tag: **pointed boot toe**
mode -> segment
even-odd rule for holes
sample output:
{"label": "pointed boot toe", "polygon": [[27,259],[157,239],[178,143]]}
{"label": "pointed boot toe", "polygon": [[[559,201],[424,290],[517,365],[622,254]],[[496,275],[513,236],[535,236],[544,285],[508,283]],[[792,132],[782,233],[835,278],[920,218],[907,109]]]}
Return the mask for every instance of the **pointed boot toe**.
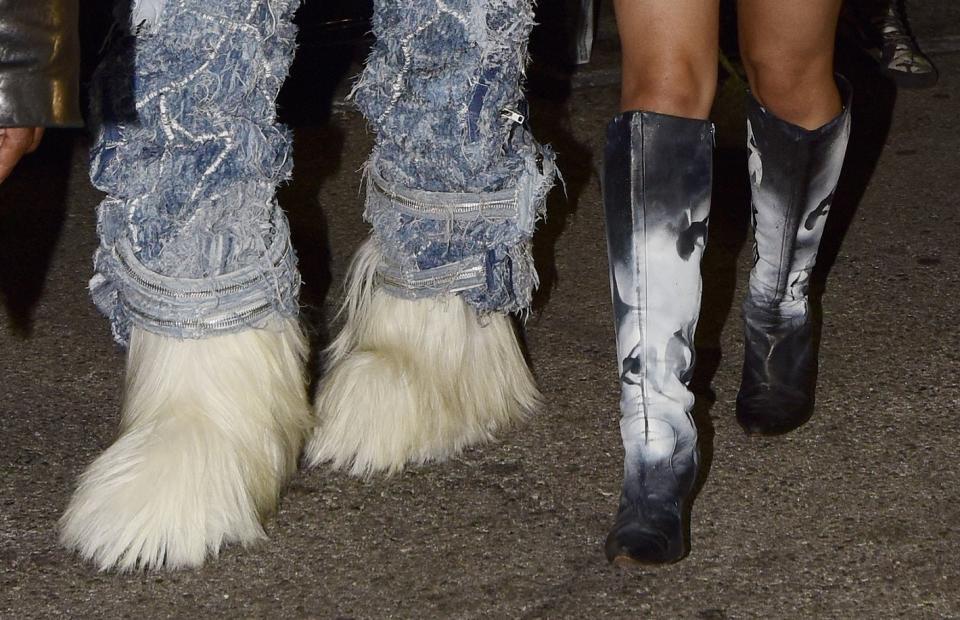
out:
{"label": "pointed boot toe", "polygon": [[783,386],[763,386],[762,388],[748,395],[742,393],[738,395],[736,406],[736,419],[746,434],[774,436],[788,433],[803,425],[810,419],[813,409],[813,404],[809,394]]}
{"label": "pointed boot toe", "polygon": [[616,524],[607,537],[605,547],[606,556],[609,562],[617,566],[626,567],[637,565],[658,565],[674,563],[682,559],[687,553],[687,547],[683,533],[683,523],[679,515],[674,519],[669,519],[661,523],[655,524],[641,520],[635,511],[630,511],[627,515],[620,513]]}

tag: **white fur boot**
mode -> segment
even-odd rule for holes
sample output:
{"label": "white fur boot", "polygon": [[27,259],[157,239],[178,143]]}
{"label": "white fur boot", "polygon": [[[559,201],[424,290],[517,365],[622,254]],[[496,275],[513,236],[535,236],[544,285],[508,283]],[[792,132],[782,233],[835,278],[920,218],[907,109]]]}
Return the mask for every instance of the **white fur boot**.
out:
{"label": "white fur boot", "polygon": [[305,433],[310,424],[303,367],[307,346],[296,319],[279,319],[268,328],[197,340],[177,340],[134,328],[128,354],[126,389],[120,436],[85,472],[61,522],[61,542],[104,569],[175,568],[198,566],[225,543],[238,542],[245,545],[266,538],[260,521],[275,509],[282,484],[294,470]]}
{"label": "white fur boot", "polygon": [[347,322],[328,351],[328,370],[316,398],[318,426],[306,449],[306,457],[312,466],[327,461],[356,475],[397,472],[406,464],[445,459],[470,445],[491,439],[497,429],[536,410],[541,398],[520,349],[509,317],[496,313],[482,319],[458,296],[451,295],[436,299],[406,300],[387,294],[373,285],[380,255],[372,238],[360,249],[351,266],[345,303],[342,310]]}

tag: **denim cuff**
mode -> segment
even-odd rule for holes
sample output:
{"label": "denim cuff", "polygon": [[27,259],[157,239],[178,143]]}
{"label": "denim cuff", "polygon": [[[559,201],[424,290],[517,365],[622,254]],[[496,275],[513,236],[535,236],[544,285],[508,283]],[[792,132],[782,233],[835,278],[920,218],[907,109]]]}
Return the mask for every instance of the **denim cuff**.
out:
{"label": "denim cuff", "polygon": [[292,168],[290,132],[276,121],[275,100],[293,55],[295,34],[292,18],[299,0],[255,0],[240,3],[221,0],[166,0],[152,19],[136,24],[138,33],[120,38],[94,76],[97,132],[91,156],[91,175],[94,185],[109,195],[99,207],[98,230],[100,245],[90,286],[96,305],[110,318],[116,340],[125,345],[132,323],[157,334],[180,338],[200,338],[264,325],[272,314],[296,315],[299,280],[287,222],[274,197],[278,185],[288,179]]}
{"label": "denim cuff", "polygon": [[531,252],[531,240],[536,220],[543,216],[547,194],[553,186],[556,175],[554,155],[549,148],[539,147],[525,159],[522,173],[514,186],[496,192],[440,192],[419,190],[388,182],[381,174],[376,154],[367,165],[365,218],[372,226],[383,258],[377,272],[378,284],[389,293],[408,300],[445,294],[459,294],[480,313],[523,311],[529,307],[538,279]]}
{"label": "denim cuff", "polygon": [[169,337],[195,339],[235,332],[243,329],[263,327],[276,316],[295,317],[298,313],[299,273],[296,267],[296,256],[290,243],[287,219],[275,205],[272,220],[272,241],[258,262],[225,274],[202,278],[169,277],[149,269],[138,260],[129,238],[121,237],[111,246],[101,245],[95,256],[96,273],[89,283],[95,305],[110,319],[115,339],[124,347],[128,342],[132,324],[151,332]]}
{"label": "denim cuff", "polygon": [[557,175],[552,150],[537,144],[528,129],[523,87],[529,33],[535,21],[532,0],[426,0],[415,2],[374,0],[373,31],[377,38],[365,68],[351,95],[376,134],[376,146],[367,168],[366,220],[371,223],[383,258],[377,274],[382,288],[397,296],[413,298],[458,293],[480,313],[526,310],[537,282],[530,247],[535,221],[543,215],[546,196]]}

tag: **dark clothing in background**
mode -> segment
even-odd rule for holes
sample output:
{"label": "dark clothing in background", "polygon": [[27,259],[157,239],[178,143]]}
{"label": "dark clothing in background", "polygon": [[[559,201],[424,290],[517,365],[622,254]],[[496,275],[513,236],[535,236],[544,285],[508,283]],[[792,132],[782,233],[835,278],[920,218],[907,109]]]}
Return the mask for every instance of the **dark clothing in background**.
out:
{"label": "dark clothing in background", "polygon": [[0,0],[0,127],[66,127],[83,125],[79,107],[79,79],[78,0]]}

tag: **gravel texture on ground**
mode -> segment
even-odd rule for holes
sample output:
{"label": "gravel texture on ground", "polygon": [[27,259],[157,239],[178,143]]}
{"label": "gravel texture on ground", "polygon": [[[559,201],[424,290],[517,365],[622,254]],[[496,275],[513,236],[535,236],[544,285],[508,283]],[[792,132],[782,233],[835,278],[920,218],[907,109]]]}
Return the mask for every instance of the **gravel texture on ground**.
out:
{"label": "gravel texture on ground", "polygon": [[[960,408],[960,296],[960,210],[960,54],[937,55],[942,85],[929,91],[895,93],[857,60],[849,60],[858,94],[852,147],[824,246],[818,280],[823,320],[817,413],[809,424],[784,439],[747,439],[732,418],[741,358],[738,315],[750,259],[744,149],[718,151],[716,198],[704,268],[704,306],[698,335],[697,416],[708,473],[693,510],[691,556],[675,566],[623,572],[606,565],[601,546],[616,506],[621,463],[613,332],[597,175],[602,129],[618,105],[615,86],[580,90],[570,96],[534,98],[535,131],[557,149],[568,192],[556,191],[535,245],[544,284],[525,330],[529,354],[546,398],[546,409],[530,422],[502,434],[498,443],[469,450],[457,459],[366,482],[322,469],[301,471],[292,481],[268,530],[270,541],[250,549],[229,548],[200,571],[122,575],[98,572],[57,546],[55,525],[81,470],[115,438],[124,360],[87,296],[99,196],[86,180],[82,139],[56,134],[0,193],[0,362],[0,618],[80,617],[264,617],[447,618],[502,617],[811,618],[960,617],[960,502],[957,413]],[[318,344],[324,342],[349,257],[364,237],[358,171],[371,144],[360,116],[348,106],[335,105],[329,123],[297,130],[295,180],[281,195],[293,223],[305,281],[306,314]],[[956,11],[952,3],[918,5],[916,25],[945,34],[937,10]]]}

